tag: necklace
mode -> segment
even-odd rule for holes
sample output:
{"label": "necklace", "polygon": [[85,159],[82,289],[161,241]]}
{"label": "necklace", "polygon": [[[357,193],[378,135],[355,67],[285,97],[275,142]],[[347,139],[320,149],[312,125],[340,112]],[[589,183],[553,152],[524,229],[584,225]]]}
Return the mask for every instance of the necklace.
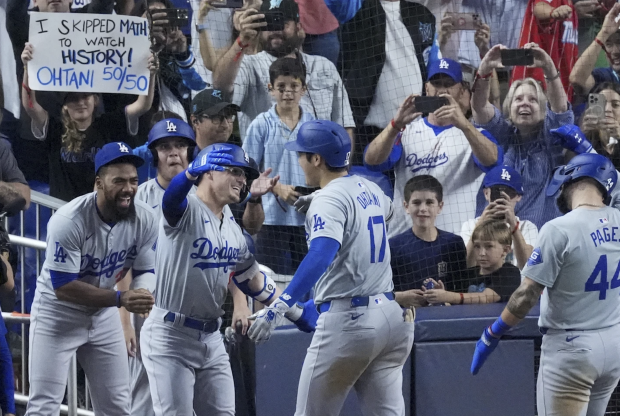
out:
{"label": "necklace", "polygon": [[587,206],[596,208],[600,208],[604,206],[602,205],[598,205],[586,203],[582,203],[584,204],[580,204],[573,208],[574,209],[576,209],[583,206]]}

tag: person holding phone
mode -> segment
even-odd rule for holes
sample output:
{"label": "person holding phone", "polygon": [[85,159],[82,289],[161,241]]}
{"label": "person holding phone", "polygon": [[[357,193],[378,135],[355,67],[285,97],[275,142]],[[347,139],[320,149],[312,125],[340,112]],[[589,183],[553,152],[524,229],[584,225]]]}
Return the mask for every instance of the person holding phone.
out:
{"label": "person holding phone", "polygon": [[602,96],[605,100],[601,109],[603,114],[595,114],[589,107],[583,115],[580,126],[582,131],[592,144],[597,153],[604,155],[610,159],[616,168],[620,168],[620,147],[618,143],[620,139],[620,85],[615,83],[605,82],[595,87],[590,95],[596,94]]}
{"label": "person holding phone", "polygon": [[[472,110],[476,125],[489,131],[499,142],[505,152],[504,164],[513,168],[522,176],[524,192],[522,199],[515,205],[515,214],[521,218],[531,220],[539,229],[544,223],[560,215],[553,198],[546,196],[544,191],[547,183],[551,180],[554,168],[563,162],[563,148],[552,135],[551,130],[574,122],[574,116],[554,62],[548,54],[535,44],[528,44],[523,48],[531,50],[533,67],[542,68],[547,81],[547,95],[537,81],[531,78],[515,81],[510,87],[501,111],[489,102],[489,84],[488,79],[493,69],[503,67],[501,51],[506,48],[502,45],[496,45],[486,54],[480,65],[478,82],[472,98]],[[482,212],[482,207],[478,206],[478,213]]]}
{"label": "person holding phone", "polygon": [[[428,80],[425,85],[426,97],[410,96],[404,101],[387,127],[371,142],[366,151],[364,161],[370,169],[379,165],[383,168],[395,167],[395,181],[394,202],[397,207],[403,205],[405,184],[413,175],[428,174],[434,176],[444,187],[444,206],[442,214],[437,217],[436,227],[452,233],[457,232],[464,221],[475,216],[476,200],[484,173],[503,161],[503,152],[493,135],[483,129],[477,128],[465,117],[463,108],[457,103],[463,91],[461,67],[459,63],[447,58],[432,61],[428,69]],[[396,210],[389,231],[390,238],[404,232],[412,227],[412,221],[403,210]],[[394,146],[399,138],[403,147]],[[428,117],[420,118],[422,112],[428,112]]]}
{"label": "person holding phone", "polygon": [[485,175],[483,182],[483,192],[487,205],[480,216],[474,219],[470,219],[462,224],[460,235],[467,244],[467,264],[469,268],[477,265],[471,237],[476,226],[490,219],[503,219],[512,236],[512,250],[507,255],[505,260],[520,269],[524,267],[536,244],[538,235],[538,229],[533,223],[527,220],[521,220],[514,212],[515,206],[522,198],[524,192],[521,175],[516,170],[509,166],[496,166]]}

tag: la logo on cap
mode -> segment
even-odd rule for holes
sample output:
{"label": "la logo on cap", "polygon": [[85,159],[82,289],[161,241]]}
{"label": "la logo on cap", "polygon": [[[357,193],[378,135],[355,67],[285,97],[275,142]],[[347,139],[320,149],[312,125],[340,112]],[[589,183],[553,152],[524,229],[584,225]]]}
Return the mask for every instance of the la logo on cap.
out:
{"label": "la logo on cap", "polygon": [[129,151],[128,147],[123,144],[124,143],[118,142],[119,147],[119,151],[124,153],[128,153]]}
{"label": "la logo on cap", "polygon": [[222,94],[220,90],[213,90],[212,95],[213,96],[220,99],[224,99],[222,97]]}
{"label": "la logo on cap", "polygon": [[167,131],[170,132],[175,132],[177,131],[177,127],[174,123],[170,121],[166,121]]}
{"label": "la logo on cap", "polygon": [[442,69],[449,69],[449,63],[446,61],[442,59],[440,62],[439,68]]}
{"label": "la logo on cap", "polygon": [[501,179],[508,181],[510,181],[511,180],[511,176],[509,172],[505,169],[502,169]]}

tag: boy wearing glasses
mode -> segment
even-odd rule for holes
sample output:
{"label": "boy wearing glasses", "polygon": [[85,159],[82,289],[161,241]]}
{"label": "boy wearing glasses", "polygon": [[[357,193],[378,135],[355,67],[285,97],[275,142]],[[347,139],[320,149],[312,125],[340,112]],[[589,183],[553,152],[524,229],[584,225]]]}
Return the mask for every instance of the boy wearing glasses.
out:
{"label": "boy wearing glasses", "polygon": [[297,60],[292,58],[279,58],[269,68],[270,82],[267,87],[276,103],[269,111],[259,114],[249,127],[244,140],[243,149],[262,167],[273,167],[273,174],[280,175],[280,179],[274,188],[272,194],[266,194],[263,201],[265,216],[264,224],[257,236],[257,260],[279,274],[293,274],[307,252],[304,224],[304,215],[296,211],[293,205],[304,192],[298,187],[305,187],[306,183],[303,171],[297,159],[297,153],[285,149],[285,144],[296,140],[299,128],[304,122],[315,119],[313,115],[303,110],[299,104],[306,91],[306,70]]}
{"label": "boy wearing glasses", "polygon": [[521,176],[514,168],[507,166],[497,166],[489,171],[485,176],[483,182],[483,193],[488,204],[480,217],[466,221],[462,226],[460,235],[467,244],[467,263],[468,267],[476,266],[476,260],[474,256],[473,243],[471,239],[474,228],[485,221],[491,219],[504,219],[512,235],[512,250],[506,257],[506,262],[511,263],[520,269],[524,267],[536,244],[538,236],[538,231],[535,224],[527,220],[520,220],[515,214],[515,206],[522,199],[523,189]]}

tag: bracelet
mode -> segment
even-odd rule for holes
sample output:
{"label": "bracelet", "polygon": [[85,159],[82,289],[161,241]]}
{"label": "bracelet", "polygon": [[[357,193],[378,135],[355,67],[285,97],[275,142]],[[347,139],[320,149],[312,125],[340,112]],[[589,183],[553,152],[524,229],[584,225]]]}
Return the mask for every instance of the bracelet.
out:
{"label": "bracelet", "polygon": [[464,304],[464,297],[463,293],[460,293],[460,300],[459,304],[462,304],[460,305]]}
{"label": "bracelet", "polygon": [[403,132],[406,128],[406,126],[405,126],[401,128],[397,127],[395,122],[393,118],[390,123],[392,127],[396,130],[400,131],[398,132]]}
{"label": "bracelet", "polygon": [[519,228],[520,223],[518,220],[517,222],[514,229],[512,230],[511,234],[514,234]]}
{"label": "bracelet", "polygon": [[548,81],[553,81],[559,78],[560,76],[560,71],[556,69],[556,75],[552,77],[546,77],[548,76],[544,75],[545,80]]}
{"label": "bracelet", "polygon": [[238,61],[243,53],[244,49],[248,48],[250,46],[249,42],[248,44],[245,44],[241,43],[241,41],[240,37],[237,37],[236,42],[236,44],[240,47],[240,51],[236,54],[233,60],[236,61]]}
{"label": "bracelet", "polygon": [[479,71],[476,76],[477,79],[487,80],[492,77],[493,73],[493,71],[492,71],[486,75],[480,75]]}
{"label": "bracelet", "polygon": [[117,308],[120,308],[121,306],[121,291],[117,291],[116,294],[116,304]]}

